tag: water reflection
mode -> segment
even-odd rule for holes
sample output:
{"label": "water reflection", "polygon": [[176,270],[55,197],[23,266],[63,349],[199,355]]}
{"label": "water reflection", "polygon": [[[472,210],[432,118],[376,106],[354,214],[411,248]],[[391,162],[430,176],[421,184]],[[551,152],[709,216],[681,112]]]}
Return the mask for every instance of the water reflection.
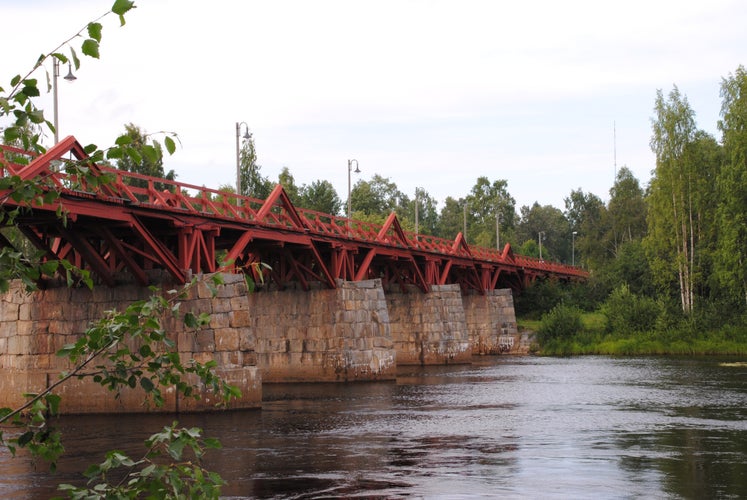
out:
{"label": "water reflection", "polygon": [[[708,358],[528,358],[486,357],[474,365],[402,369],[396,383],[279,385],[266,386],[263,410],[180,417],[183,425],[196,425],[223,442],[224,449],[208,456],[206,467],[219,471],[229,482],[223,493],[236,498],[318,498],[362,496],[372,498],[495,496],[521,498],[747,497],[747,368]],[[33,470],[25,459],[12,460],[0,453],[0,497],[47,498],[58,481],[80,481],[77,472],[99,459],[103,450],[117,447],[134,454],[148,435],[172,420],[163,416],[132,416],[124,417],[79,417],[63,419],[69,453],[55,478]]]}

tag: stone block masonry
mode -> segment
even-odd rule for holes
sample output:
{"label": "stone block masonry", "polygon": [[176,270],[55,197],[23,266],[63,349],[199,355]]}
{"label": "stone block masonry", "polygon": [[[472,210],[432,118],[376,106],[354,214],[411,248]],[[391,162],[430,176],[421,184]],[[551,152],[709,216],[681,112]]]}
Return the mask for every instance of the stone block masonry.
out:
{"label": "stone block masonry", "polygon": [[365,381],[395,379],[396,359],[390,330],[387,306],[380,279],[359,282],[339,281],[337,289],[305,290],[262,291],[248,296],[248,300],[252,313],[247,338],[255,338],[258,362],[264,382]]}
{"label": "stone block masonry", "polygon": [[389,311],[392,336],[397,353],[397,365],[424,365],[471,362],[471,353],[470,342],[459,285],[453,285],[432,286],[429,293],[424,294],[416,286],[408,286],[403,290],[399,287],[392,287],[385,292]]}
{"label": "stone block masonry", "polygon": [[467,326],[470,332],[472,355],[486,355],[519,352],[520,339],[515,316],[512,292],[508,289],[488,290],[484,294],[470,293],[463,297],[464,308]]}
{"label": "stone block masonry", "polygon": [[[93,290],[84,289],[56,288],[26,293],[19,282],[13,282],[9,291],[0,296],[0,406],[17,407],[24,403],[23,393],[38,393],[59,379],[60,374],[72,368],[67,359],[55,355],[66,344],[75,342],[91,323],[103,317],[106,310],[123,310],[129,303],[150,297],[151,290],[133,285],[121,285],[114,288],[97,287]],[[212,300],[209,290],[203,283],[192,289],[187,297],[181,301],[181,312],[206,313],[212,315],[208,327],[197,330],[187,328],[174,318],[165,318],[163,325],[172,340],[176,342],[179,355],[185,363],[192,359],[204,362],[212,359],[217,362],[216,372],[228,382],[240,388],[243,397],[232,402],[230,408],[253,408],[261,405],[261,379],[257,370],[254,344],[241,336],[249,324],[246,285],[241,275],[225,275],[226,284],[219,289],[220,300]],[[160,408],[144,406],[144,392],[139,388],[122,390],[118,398],[111,392],[88,379],[74,378],[63,384],[58,392],[62,396],[61,413],[101,413],[158,411],[169,412],[214,410],[217,402],[213,394],[202,390],[201,400],[177,397],[172,389],[164,389],[166,404]]]}
{"label": "stone block masonry", "polygon": [[[215,360],[217,373],[242,390],[242,398],[231,407],[248,408],[261,406],[261,383],[395,380],[397,365],[430,365],[471,362],[472,354],[499,354],[519,345],[511,291],[503,290],[464,296],[458,285],[435,286],[426,294],[414,286],[383,288],[380,279],[357,282],[338,281],[336,289],[259,291],[249,294],[242,275],[224,275],[225,283],[214,297],[203,283],[190,290],[189,296],[181,301],[181,312],[208,313],[211,319],[206,328],[190,329],[172,317],[163,321],[184,362]],[[66,344],[71,343],[107,310],[124,308],[128,303],[150,297],[150,290],[126,283],[112,288],[80,289],[54,288],[27,294],[17,282],[10,291],[0,296],[0,406],[19,407],[24,401],[22,393],[36,393],[58,380],[61,373],[72,368],[54,354]],[[63,385],[63,413],[98,413],[156,411],[211,411],[215,406],[214,395],[204,392],[201,401],[176,397],[173,391],[166,391],[167,404],[160,409],[144,406],[141,389],[124,389],[118,397],[90,381],[74,379]]]}

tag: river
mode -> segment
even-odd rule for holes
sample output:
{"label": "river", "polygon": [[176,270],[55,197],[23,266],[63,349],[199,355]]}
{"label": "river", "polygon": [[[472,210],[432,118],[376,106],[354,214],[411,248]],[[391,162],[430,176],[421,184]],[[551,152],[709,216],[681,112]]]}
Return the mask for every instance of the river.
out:
{"label": "river", "polygon": [[[502,356],[478,358],[473,365],[401,369],[396,382],[341,384],[265,385],[262,410],[180,416],[181,425],[202,427],[208,436],[220,438],[224,449],[209,452],[206,467],[219,472],[229,483],[223,490],[226,497],[241,498],[642,498],[747,498],[747,365],[734,358],[625,358],[591,357],[555,358]],[[68,453],[55,476],[33,468],[26,457],[12,458],[0,451],[0,498],[48,498],[56,483],[80,480],[76,472],[101,459],[104,449],[119,448],[135,456],[147,436],[172,420],[173,416],[66,417],[58,423],[65,433]]]}

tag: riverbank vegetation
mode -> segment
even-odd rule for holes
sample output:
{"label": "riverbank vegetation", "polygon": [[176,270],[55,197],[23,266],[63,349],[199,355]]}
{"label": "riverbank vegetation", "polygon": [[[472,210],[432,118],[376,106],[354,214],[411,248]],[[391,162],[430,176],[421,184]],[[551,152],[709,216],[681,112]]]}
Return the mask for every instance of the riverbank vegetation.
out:
{"label": "riverbank vegetation", "polygon": [[[632,293],[626,283],[614,289],[604,301],[590,308],[594,303],[582,297],[593,287],[593,283],[567,286],[550,282],[539,282],[526,291],[528,296],[516,299],[520,328],[536,331],[536,340],[531,351],[543,355],[731,355],[747,356],[747,316],[741,306],[707,303],[695,314],[687,315],[682,313],[673,300],[668,301]],[[546,311],[531,309],[530,298],[537,295],[545,297],[539,302],[546,304]]]}
{"label": "riverbank vegetation", "polygon": [[537,321],[537,352],[545,354],[704,354],[747,355],[747,71],[740,65],[734,73],[721,80],[720,140],[697,128],[694,112],[676,86],[667,95],[657,90],[653,111],[650,146],[656,157],[656,167],[645,190],[626,168],[620,169],[606,204],[592,194],[575,191],[566,199],[566,216],[580,264],[591,273],[587,283],[564,287],[548,282],[537,282],[517,299],[517,315]]}
{"label": "riverbank vegetation", "polygon": [[[369,180],[359,180],[350,192],[354,218],[380,223],[394,210],[403,228],[451,239],[461,231],[470,245],[500,248],[508,242],[516,253],[581,266],[591,273],[588,283],[562,288],[539,282],[517,298],[517,314],[524,320],[540,321],[537,350],[544,353],[671,354],[744,354],[747,350],[747,72],[740,64],[734,73],[722,78],[720,92],[722,105],[717,127],[721,137],[715,137],[697,127],[695,112],[676,85],[669,91],[652,92],[650,147],[657,161],[650,179],[639,181],[625,165],[618,169],[607,200],[578,188],[565,197],[565,210],[536,202],[531,206],[516,207],[507,180],[479,177],[470,192],[462,196],[447,197],[438,211],[436,201],[420,187],[413,198],[400,191],[393,180],[375,175]],[[311,198],[332,199],[336,197],[306,196],[308,186],[296,186],[291,171],[285,170],[278,179],[295,204],[315,208]],[[241,166],[253,186],[271,183],[260,175],[253,148]],[[324,210],[337,210],[346,203],[326,204]]]}
{"label": "riverbank vegetation", "polygon": [[[46,462],[53,473],[64,450],[61,432],[54,425],[62,406],[64,389],[71,381],[84,379],[109,390],[113,399],[119,398],[121,390],[142,389],[143,410],[164,406],[169,398],[199,399],[208,392],[223,406],[240,395],[240,389],[228,384],[215,373],[215,360],[203,362],[182,356],[169,331],[169,324],[181,321],[189,332],[209,324],[210,317],[181,311],[180,302],[191,288],[201,281],[215,294],[222,283],[221,274],[217,274],[196,278],[179,290],[154,290],[151,298],[104,312],[102,318],[89,324],[73,343],[62,345],[55,355],[66,360],[66,369],[55,381],[48,372],[40,387],[37,374],[23,376],[17,387],[37,388],[38,393],[24,393],[16,408],[0,408],[0,451],[15,456],[23,450],[29,453],[31,467],[35,469]],[[108,450],[103,461],[86,469],[77,484],[59,484],[59,492],[70,498],[102,499],[107,498],[218,498],[225,481],[217,474],[202,467],[202,459],[207,450],[221,447],[215,439],[203,438],[199,428],[181,428],[176,421],[150,435],[141,454],[131,457],[118,450]],[[43,276],[59,275],[69,286],[94,286],[90,273],[65,260],[52,260],[42,251],[34,253],[18,222],[38,205],[55,203],[63,196],[53,176],[38,175],[30,178],[10,174],[8,160],[23,164],[29,160],[0,155],[0,205],[11,198],[18,207],[0,212],[0,292],[7,292],[13,280],[22,281],[27,291],[37,290]],[[60,64],[66,64],[78,70],[81,64],[78,54],[98,60],[104,22],[115,18],[120,26],[125,26],[125,16],[136,6],[129,0],[115,0],[111,8],[50,52],[42,54],[28,74],[14,76],[6,90],[0,86],[0,120],[3,143],[37,153],[44,153],[44,131],[55,132],[55,125],[46,120],[43,110],[37,107],[37,98],[41,96],[39,75],[45,66],[53,66],[53,78],[57,78]],[[114,146],[102,150],[91,144],[85,147],[87,160],[67,160],[47,169],[65,168],[70,183],[64,188],[76,190],[113,181],[106,176],[99,176],[90,165],[116,158],[138,170],[145,168],[167,176],[159,167],[163,149],[172,154],[176,147],[171,133],[163,133],[163,143],[144,136],[138,145],[141,134],[135,126],[127,126],[127,133],[117,138]],[[57,215],[65,222],[67,215],[60,204]],[[3,336],[15,337],[15,328]],[[50,370],[51,360],[42,365]]]}

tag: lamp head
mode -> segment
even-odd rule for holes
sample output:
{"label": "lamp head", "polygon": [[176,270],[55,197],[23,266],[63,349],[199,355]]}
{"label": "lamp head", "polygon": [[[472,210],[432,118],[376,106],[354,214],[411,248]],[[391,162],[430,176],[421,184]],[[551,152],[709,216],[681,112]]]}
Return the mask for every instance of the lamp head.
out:
{"label": "lamp head", "polygon": [[244,135],[243,134],[243,139],[248,140],[252,138],[252,134],[250,133],[248,129],[247,129]]}
{"label": "lamp head", "polygon": [[63,78],[68,81],[73,81],[77,79],[77,77],[72,73],[71,64],[72,63],[68,63],[69,69],[68,74]]}

